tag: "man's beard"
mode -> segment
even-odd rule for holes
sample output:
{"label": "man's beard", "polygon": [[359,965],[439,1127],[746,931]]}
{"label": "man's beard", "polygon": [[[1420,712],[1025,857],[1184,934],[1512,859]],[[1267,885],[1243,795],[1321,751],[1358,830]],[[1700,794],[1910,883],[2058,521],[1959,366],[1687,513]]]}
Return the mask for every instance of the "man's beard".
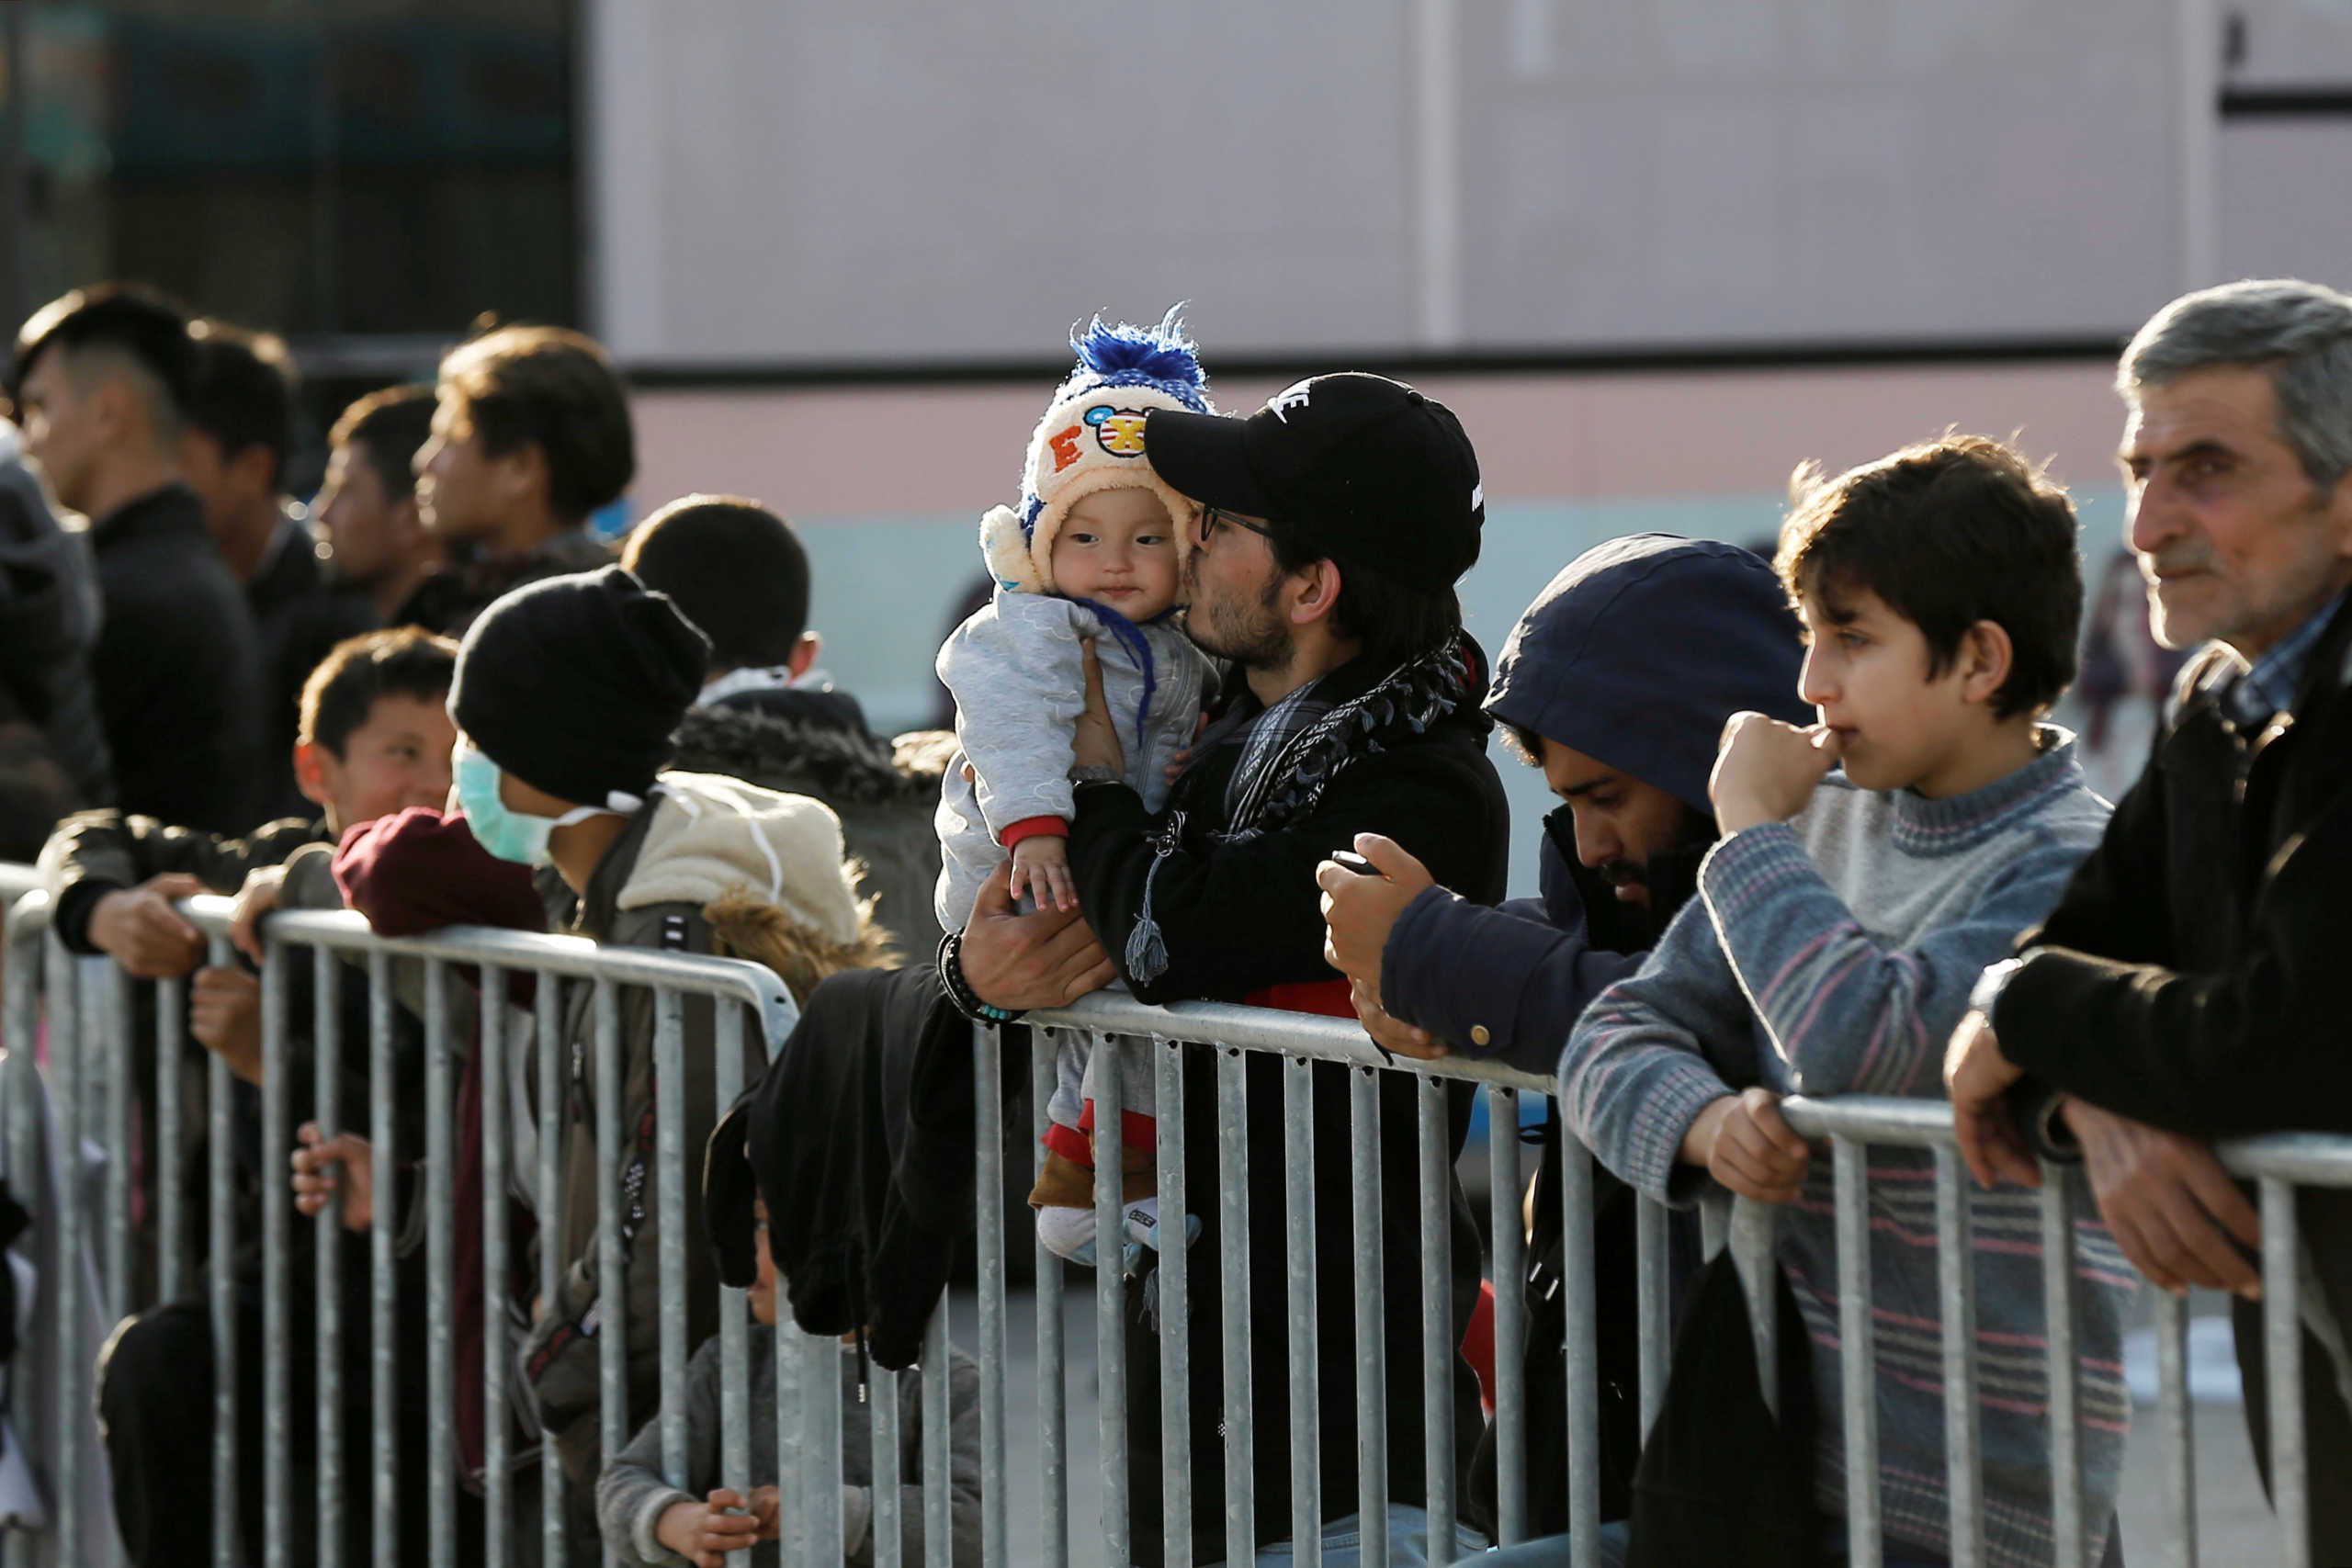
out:
{"label": "man's beard", "polygon": [[1198,596],[1197,575],[1189,572],[1194,595],[1182,622],[1184,632],[1197,647],[1215,657],[1228,660],[1245,670],[1272,670],[1286,667],[1293,654],[1290,640],[1275,608],[1283,581],[1279,573],[1272,574],[1254,605],[1204,604]]}

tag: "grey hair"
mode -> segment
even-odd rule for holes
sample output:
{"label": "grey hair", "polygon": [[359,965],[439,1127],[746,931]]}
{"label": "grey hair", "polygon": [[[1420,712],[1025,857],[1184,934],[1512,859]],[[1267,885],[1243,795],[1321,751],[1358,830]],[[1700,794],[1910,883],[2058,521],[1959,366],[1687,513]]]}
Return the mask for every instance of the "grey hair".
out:
{"label": "grey hair", "polygon": [[2217,367],[2267,367],[2271,373],[2278,407],[2278,433],[2315,485],[2328,491],[2352,468],[2352,297],[2312,282],[2291,279],[2242,280],[2185,295],[2164,308],[2137,333],[2120,359],[2116,386],[2127,399],[2195,371]]}

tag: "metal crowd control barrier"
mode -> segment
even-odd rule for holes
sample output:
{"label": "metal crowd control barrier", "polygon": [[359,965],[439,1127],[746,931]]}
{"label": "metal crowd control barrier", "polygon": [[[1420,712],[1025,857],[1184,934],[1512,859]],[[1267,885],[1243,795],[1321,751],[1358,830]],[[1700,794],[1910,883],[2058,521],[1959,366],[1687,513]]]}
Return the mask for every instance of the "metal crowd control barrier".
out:
{"label": "metal crowd control barrier", "polygon": [[[275,1157],[291,1144],[289,969],[310,950],[320,1123],[334,1132],[342,987],[368,976],[374,1187],[389,1195],[401,1160],[391,1112],[395,965],[421,965],[425,1005],[426,1352],[423,1368],[401,1363],[393,1235],[345,1238],[333,1204],[316,1222],[317,1277],[289,1278],[290,1192],[283,1179],[262,1183],[265,1539],[242,1541],[235,1510],[238,1303],[226,1269],[201,1277],[177,1161],[164,1156],[133,1192],[133,1132],[151,1119],[154,1149],[175,1151],[198,1113],[167,1071],[142,1099],[130,1066],[133,984],[102,961],[74,961],[46,937],[48,899],[37,891],[16,899],[6,923],[6,1059],[0,1072],[11,1189],[50,1189],[51,1258],[80,1258],[96,1239],[103,1269],[59,1268],[50,1339],[19,1347],[10,1389],[53,1376],[34,1466],[53,1499],[90,1496],[89,1411],[96,1343],[83,1328],[90,1293],[114,1316],[206,1286],[218,1358],[212,1520],[173,1523],[209,1533],[216,1564],[287,1562],[293,1453],[306,1447],[317,1472],[318,1562],[340,1568],[344,1511],[368,1508],[377,1563],[420,1537],[434,1565],[458,1562],[452,973],[470,964],[481,978],[481,1048],[494,1061],[527,1039],[538,1115],[526,1161],[487,1130],[516,1127],[506,1072],[481,1075],[485,1409],[506,1407],[507,1193],[553,1213],[565,1068],[564,986],[590,986],[602,1269],[617,1273],[621,988],[654,990],[660,1386],[686,1385],[684,1209],[696,1156],[683,1142],[684,998],[715,999],[720,1106],[740,1089],[741,1044],[780,1041],[796,1015],[780,982],[758,965],[470,928],[390,942],[349,914],[280,913],[267,928],[259,1147]],[[1187,1170],[1180,1114],[1159,1115],[1156,1177],[1164,1213],[1210,1184],[1220,1218],[1222,1439],[1228,1478],[1222,1541],[1192,1540],[1187,1322],[1191,1269],[1181,1248],[1160,1258],[1164,1552],[1170,1562],[1252,1561],[1257,1539],[1295,1539],[1304,1563],[1325,1516],[1363,1515],[1365,1562],[1385,1562],[1386,1402],[1420,1399],[1431,1460],[1453,1453],[1449,1384],[1461,1327],[1447,1315],[1446,1084],[1467,1079],[1487,1097],[1497,1306],[1498,1522],[1504,1545],[1525,1536],[1530,1489],[1564,1490],[1574,1519],[1599,1514],[1590,1156],[1572,1141],[1560,1152],[1566,1226],[1566,1473],[1527,1473],[1518,1098],[1549,1084],[1488,1063],[1385,1061],[1347,1021],[1214,1004],[1159,1009],[1102,994],[1033,1020],[1032,1134],[1042,1133],[1057,1031],[1081,1029],[1148,1043],[1156,1110],[1173,1113],[1190,1071],[1215,1074],[1217,1170]],[[1973,1390],[1975,1354],[1964,1186],[1942,1104],[1855,1098],[1785,1104],[1792,1125],[1834,1148],[1853,1562],[1881,1562],[1874,1413],[1869,1291],[1867,1147],[1897,1144],[1935,1149],[1947,1389]],[[1007,1239],[1001,1051],[995,1030],[974,1034],[978,1090],[978,1541],[990,1568],[1012,1562],[1010,1510],[1035,1484],[1047,1564],[1080,1560],[1069,1503],[1072,1470],[1060,1262],[1039,1248],[1035,1299],[1037,1474],[1016,1478],[1009,1459]],[[1322,1497],[1317,1453],[1315,1210],[1309,1083],[1318,1062],[1348,1068],[1360,1495]],[[2305,1563],[2300,1295],[2292,1184],[2352,1186],[2352,1141],[2285,1135],[2224,1145],[2231,1168],[2261,1181],[2277,1499],[2290,1565]],[[843,1561],[839,1348],[794,1330],[776,1336],[775,1425],[784,1562],[823,1564]],[[1384,1363],[1378,1162],[1381,1072],[1415,1078],[1425,1331],[1419,1369]],[[2087,1562],[2073,1328],[2073,1250],[2065,1171],[2052,1171],[2041,1205],[2059,1563]],[[1290,1266],[1290,1429],[1252,1429],[1248,1234],[1251,1193],[1283,1195]],[[616,1561],[603,1546],[567,1535],[562,1478],[550,1447],[540,1452],[537,1520],[522,1518],[503,1422],[485,1422],[481,1557],[491,1562]],[[1102,1513],[1091,1532],[1103,1562],[1130,1561],[1123,1281],[1106,1268],[1095,1282]],[[926,1568],[951,1562],[949,1326],[941,1310],[922,1350],[919,1503]],[[2183,1303],[2159,1301],[2161,1406],[2172,1562],[2196,1562]],[[688,1433],[683,1400],[628,1410],[622,1325],[602,1329],[601,1433],[607,1454],[654,1418],[668,1478],[684,1481]],[[1639,1218],[1640,1402],[1645,1427],[1658,1407],[1668,1357],[1664,1212],[1645,1204]],[[897,1378],[877,1371],[871,1382],[874,1562],[903,1568]],[[744,1302],[729,1291],[720,1312],[722,1481],[751,1491],[749,1378]],[[254,1221],[232,1203],[233,1095],[226,1065],[207,1058],[211,1256]],[[6,1563],[115,1562],[110,1514],[69,1505],[52,1508],[51,1536],[6,1532]],[[1955,1568],[1982,1561],[1973,1396],[1948,1402]],[[366,1245],[371,1263],[369,1388],[341,1387],[338,1248]],[[1283,1171],[1251,1173],[1244,1128],[1246,1055],[1281,1059]],[[403,1513],[396,1395],[423,1373],[433,1456],[422,1518]],[[1105,1238],[1119,1235],[1118,1073],[1099,1074],[1096,1220]],[[289,1299],[305,1288],[316,1298],[316,1412],[289,1407]],[[1771,1211],[1746,1202],[1710,1211],[1709,1235],[1751,1264],[1770,1255]],[[1291,1517],[1261,1521],[1249,1486],[1253,1453],[1271,1441],[1291,1453]],[[1430,1539],[1449,1541],[1461,1510],[1450,1460],[1428,1465]],[[51,1103],[65,1145],[110,1155],[96,1194],[36,1134]],[[160,982],[155,1012],[161,1059],[179,1059],[185,982]],[[224,960],[228,903],[198,898],[185,908]],[[348,1454],[337,1416],[355,1400],[371,1409],[370,1450]],[[509,1016],[502,976],[546,976],[527,1018]],[[1770,1393],[1772,1313],[1757,1313],[1758,1348]],[[546,1248],[537,1290],[552,1296],[559,1260]],[[1589,1530],[1575,1535],[1572,1561],[1599,1561]],[[32,1066],[44,1023],[50,1048],[46,1084]]]}

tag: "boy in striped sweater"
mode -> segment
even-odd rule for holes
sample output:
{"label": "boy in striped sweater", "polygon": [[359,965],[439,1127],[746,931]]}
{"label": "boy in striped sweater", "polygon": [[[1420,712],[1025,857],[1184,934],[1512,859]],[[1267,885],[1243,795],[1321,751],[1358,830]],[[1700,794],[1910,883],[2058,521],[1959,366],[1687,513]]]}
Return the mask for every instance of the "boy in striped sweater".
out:
{"label": "boy in striped sweater", "polygon": [[[1740,1194],[1785,1204],[1777,1248],[1810,1330],[1819,1424],[1815,1487],[1832,1562],[1842,1562],[1844,1485],[1837,1258],[1829,1161],[1815,1160],[1775,1108],[1781,1094],[1941,1096],[1940,1045],[1965,1010],[1975,976],[2049,909],[2109,811],[2084,781],[2072,737],[2041,721],[2074,674],[2081,592],[2072,504],[2005,446],[1950,435],[1822,482],[1804,469],[1776,564],[1803,619],[1809,646],[1800,687],[1820,721],[1801,729],[1750,712],[1729,723],[1710,786],[1723,837],[1702,863],[1699,888],[1638,974],[1600,996],[1573,1029],[1560,1068],[1568,1122],[1610,1168],[1650,1195],[1688,1203],[1708,1174]],[[1931,1155],[1883,1146],[1871,1151],[1870,1216],[1880,1486],[1888,1564],[1941,1563],[1950,1552]],[[2036,1196],[2023,1189],[1971,1190],[1986,1562],[2007,1568],[2052,1562],[2049,1398]],[[2086,1507],[2097,1551],[2110,1524],[2129,1408],[2120,1366],[2120,1331],[2135,1278],[2086,1201],[2076,1218]]]}

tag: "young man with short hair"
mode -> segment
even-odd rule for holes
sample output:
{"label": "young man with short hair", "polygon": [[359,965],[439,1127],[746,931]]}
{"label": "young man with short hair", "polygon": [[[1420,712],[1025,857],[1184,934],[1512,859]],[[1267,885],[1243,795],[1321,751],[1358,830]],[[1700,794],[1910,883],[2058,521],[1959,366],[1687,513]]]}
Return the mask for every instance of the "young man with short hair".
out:
{"label": "young man with short hair", "polygon": [[[1781,1093],[1939,1096],[1940,1043],[1965,1009],[1978,970],[2045,911],[2104,825],[2108,808],[2084,783],[2072,738],[2041,721],[2074,673],[2082,592],[2072,504],[2007,447],[1979,437],[1945,436],[1802,490],[1777,561],[1809,641],[1801,686],[1820,721],[1801,728],[1750,712],[1731,721],[1709,785],[1723,839],[1701,863],[1699,891],[1635,976],[1611,987],[1577,1020],[1561,1066],[1561,1102],[1569,1125],[1611,1171],[1651,1197],[1687,1206],[1708,1174],[1743,1196],[1782,1204],[1776,1253],[1812,1333],[1811,1369],[1819,1419],[1813,1494],[1828,1524],[1824,1551],[1840,1549],[1845,1508],[1836,1238],[1829,1179],[1776,1109]],[[1937,1342],[1917,1319],[1939,1294],[1928,1150],[1873,1147],[1871,1245],[1880,1490],[1890,1567],[1942,1561],[1951,1548],[1943,1450],[1944,1389],[1922,1386],[1913,1371]],[[1998,1568],[2046,1564],[2054,1551],[2046,1367],[2014,1351],[2045,1335],[2036,1199],[2011,1190],[1971,1194],[1979,1354],[2001,1374],[1979,1389],[1985,1561]],[[2085,1500],[2095,1548],[2108,1536],[2131,1404],[2120,1372],[2121,1326],[2132,1290],[2112,1242],[2086,1212],[2076,1225]]]}
{"label": "young man with short hair", "polygon": [[213,546],[198,496],[183,480],[179,441],[196,367],[186,316],[174,302],[141,286],[110,284],[68,293],[34,314],[17,333],[8,382],[30,455],[62,504],[88,517],[105,615],[90,663],[123,809],[210,831],[233,832],[254,826],[260,762],[257,724],[263,677],[256,633],[240,585]]}
{"label": "young man with short hair", "polygon": [[492,329],[452,349],[441,361],[430,434],[414,458],[417,504],[424,525],[440,541],[458,582],[450,623],[435,628],[455,635],[493,599],[526,582],[607,565],[613,554],[586,526],[590,516],[619,497],[635,474],[634,437],[625,389],[604,347],[584,334],[557,327],[508,326]]}
{"label": "young man with short hair", "polygon": [[[1121,777],[1122,742],[1095,681],[1077,732],[1069,857],[1084,912],[1141,1000],[1211,998],[1351,1017],[1347,983],[1325,963],[1316,869],[1365,831],[1391,836],[1446,883],[1487,902],[1504,891],[1508,807],[1486,750],[1485,660],[1462,629],[1454,582],[1476,559],[1484,512],[1476,454],[1453,413],[1412,388],[1375,376],[1343,372],[1298,383],[1247,419],[1152,410],[1144,425],[1148,461],[1171,488],[1204,508],[1190,567],[1186,631],[1208,652],[1234,662],[1227,690],[1156,818]],[[1386,1518],[1355,1521],[1359,1445],[1354,1394],[1354,1247],[1344,1225],[1317,1227],[1320,1467],[1327,1537],[1385,1525],[1401,1550],[1428,1529],[1422,1401],[1388,1401]],[[1420,1179],[1413,1078],[1387,1074],[1381,1084],[1385,1344],[1391,1367],[1419,1366],[1421,1353]],[[1260,1223],[1251,1235],[1256,1524],[1261,1545],[1289,1538],[1291,1455],[1261,1436],[1288,1430],[1283,1228]],[[1192,1296],[1192,1537],[1204,1562],[1225,1555],[1226,1527],[1220,1321],[1213,1291]],[[1132,1539],[1137,1562],[1157,1562],[1162,1551],[1158,1351],[1147,1281],[1129,1287]],[[1277,1059],[1250,1057],[1249,1166],[1261,1214],[1278,1209],[1284,1160]],[[1327,1064],[1314,1069],[1315,1184],[1331,1201],[1349,1190],[1349,1070]],[[1190,1171],[1217,1169],[1214,1070],[1203,1052],[1191,1064],[1182,1120]],[[1452,1173],[1452,1323],[1466,1325],[1478,1292],[1477,1244]],[[1480,1428],[1475,1379],[1458,1360],[1453,1388],[1458,1469]],[[1204,1225],[1193,1256],[1215,1258],[1218,1220],[1203,1175],[1187,1200]],[[1456,1148],[1466,1127],[1466,1096],[1452,1130]]]}
{"label": "young man with short hair", "polygon": [[953,737],[924,731],[893,739],[872,733],[855,696],[837,690],[817,664],[823,642],[808,626],[811,580],[806,549],[787,521],[758,502],[737,497],[693,495],[664,507],[634,528],[624,544],[621,564],[652,589],[666,593],[712,642],[706,682],[674,737],[679,769],[739,777],[766,788],[819,798],[839,814],[851,852],[867,869],[863,889],[876,899],[875,917],[910,954],[932,951],[943,935],[931,908],[941,856],[933,818]]}
{"label": "young man with short hair", "polygon": [[207,525],[225,563],[242,582],[259,641],[265,685],[259,722],[266,785],[257,809],[263,819],[301,812],[305,799],[288,766],[304,684],[332,647],[377,625],[377,618],[361,599],[334,592],[326,581],[311,525],[285,492],[285,470],[293,448],[297,377],[292,359],[278,338],[208,318],[190,324],[195,367],[180,446],[181,468],[203,502]]}
{"label": "young man with short hair", "polygon": [[404,384],[370,393],[347,405],[329,434],[329,464],[312,513],[327,539],[326,571],[336,586],[364,594],[383,625],[436,626],[448,617],[440,602],[455,586],[436,574],[442,562],[439,543],[423,525],[415,494],[414,457],[429,436],[435,399],[431,386]]}

